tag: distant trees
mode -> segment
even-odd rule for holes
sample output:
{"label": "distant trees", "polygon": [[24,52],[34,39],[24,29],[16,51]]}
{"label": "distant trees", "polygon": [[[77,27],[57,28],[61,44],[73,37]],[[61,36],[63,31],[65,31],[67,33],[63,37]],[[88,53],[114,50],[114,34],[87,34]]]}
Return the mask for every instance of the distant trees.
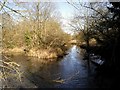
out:
{"label": "distant trees", "polygon": [[[81,1],[78,5],[77,3],[72,5],[75,5],[73,6],[77,8],[78,12],[78,13],[73,20],[76,18],[77,22],[76,21],[76,26],[79,22],[79,26],[76,27],[80,29],[78,30],[75,28],[78,32],[81,32],[82,31],[84,35],[84,38],[83,39],[87,42],[92,38],[94,37],[92,36],[97,34],[94,33],[100,33],[98,34],[103,33],[95,28],[98,22],[102,22],[101,21],[106,19],[104,15],[106,14],[107,10],[103,8],[106,6],[103,6],[108,4],[100,3],[88,3],[90,2],[86,3],[81,3]],[[95,39],[99,38],[99,36],[95,37],[95,35],[94,38],[97,38]]]}

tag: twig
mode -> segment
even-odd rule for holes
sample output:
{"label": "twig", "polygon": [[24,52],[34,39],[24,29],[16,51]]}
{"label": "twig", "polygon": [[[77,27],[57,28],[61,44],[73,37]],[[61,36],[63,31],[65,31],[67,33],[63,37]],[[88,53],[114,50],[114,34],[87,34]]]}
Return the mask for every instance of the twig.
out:
{"label": "twig", "polygon": [[0,6],[1,4],[2,8],[0,11],[4,8],[2,7],[5,7],[14,12],[20,15],[25,18],[27,17],[24,16],[16,10],[13,9],[9,7],[4,4],[6,2],[4,2],[2,6],[1,2],[2,3],[0,0]]}

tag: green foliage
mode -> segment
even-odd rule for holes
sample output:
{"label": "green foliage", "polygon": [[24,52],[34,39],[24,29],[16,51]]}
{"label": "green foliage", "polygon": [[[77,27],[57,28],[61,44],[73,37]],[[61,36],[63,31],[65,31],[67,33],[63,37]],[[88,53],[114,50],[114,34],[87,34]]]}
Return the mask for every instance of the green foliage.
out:
{"label": "green foliage", "polygon": [[28,31],[26,32],[25,33],[25,42],[26,46],[30,46],[31,42],[31,35]]}

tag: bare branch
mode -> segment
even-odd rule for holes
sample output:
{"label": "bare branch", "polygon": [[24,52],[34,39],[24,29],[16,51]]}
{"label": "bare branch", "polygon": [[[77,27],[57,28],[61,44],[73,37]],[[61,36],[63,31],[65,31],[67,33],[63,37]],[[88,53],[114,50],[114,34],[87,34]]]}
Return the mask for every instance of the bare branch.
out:
{"label": "bare branch", "polygon": [[13,9],[5,5],[6,2],[5,1],[2,5],[0,1],[0,4],[2,7],[1,11],[3,8],[4,7],[5,7],[14,12],[20,15],[22,15],[20,16],[27,18],[24,16],[16,10]]}
{"label": "bare branch", "polygon": [[106,17],[101,13],[97,10],[92,7],[86,6],[85,5],[83,6],[81,3],[80,5],[86,8],[90,9],[96,12],[100,15],[106,20],[108,21]]}
{"label": "bare branch", "polygon": [[[1,6],[0,11],[2,10],[6,3],[4,0],[3,4],[1,4],[0,5]],[[0,4],[1,2],[0,0]]]}
{"label": "bare branch", "polygon": [[75,6],[74,4],[69,2],[69,1],[66,0],[68,4],[72,5],[73,7],[79,11],[79,7]]}

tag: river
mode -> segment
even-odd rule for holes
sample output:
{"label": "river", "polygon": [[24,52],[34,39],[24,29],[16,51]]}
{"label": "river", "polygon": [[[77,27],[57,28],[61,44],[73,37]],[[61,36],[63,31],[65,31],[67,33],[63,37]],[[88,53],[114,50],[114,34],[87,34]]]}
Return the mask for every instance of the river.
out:
{"label": "river", "polygon": [[[23,81],[25,86],[20,86],[23,87],[29,87],[29,85],[32,87],[33,84],[37,87],[38,88],[90,88],[97,87],[94,75],[94,66],[91,65],[91,71],[89,71],[85,60],[83,60],[82,50],[78,47],[75,44],[73,47],[68,50],[68,54],[62,58],[62,59],[55,62],[52,62],[46,65],[42,65],[39,59],[38,58],[30,57],[22,56],[24,55],[14,56],[12,57],[13,61],[14,61],[21,65],[21,69],[23,72],[23,74],[26,79],[24,80]],[[28,82],[32,84],[28,84]]]}

